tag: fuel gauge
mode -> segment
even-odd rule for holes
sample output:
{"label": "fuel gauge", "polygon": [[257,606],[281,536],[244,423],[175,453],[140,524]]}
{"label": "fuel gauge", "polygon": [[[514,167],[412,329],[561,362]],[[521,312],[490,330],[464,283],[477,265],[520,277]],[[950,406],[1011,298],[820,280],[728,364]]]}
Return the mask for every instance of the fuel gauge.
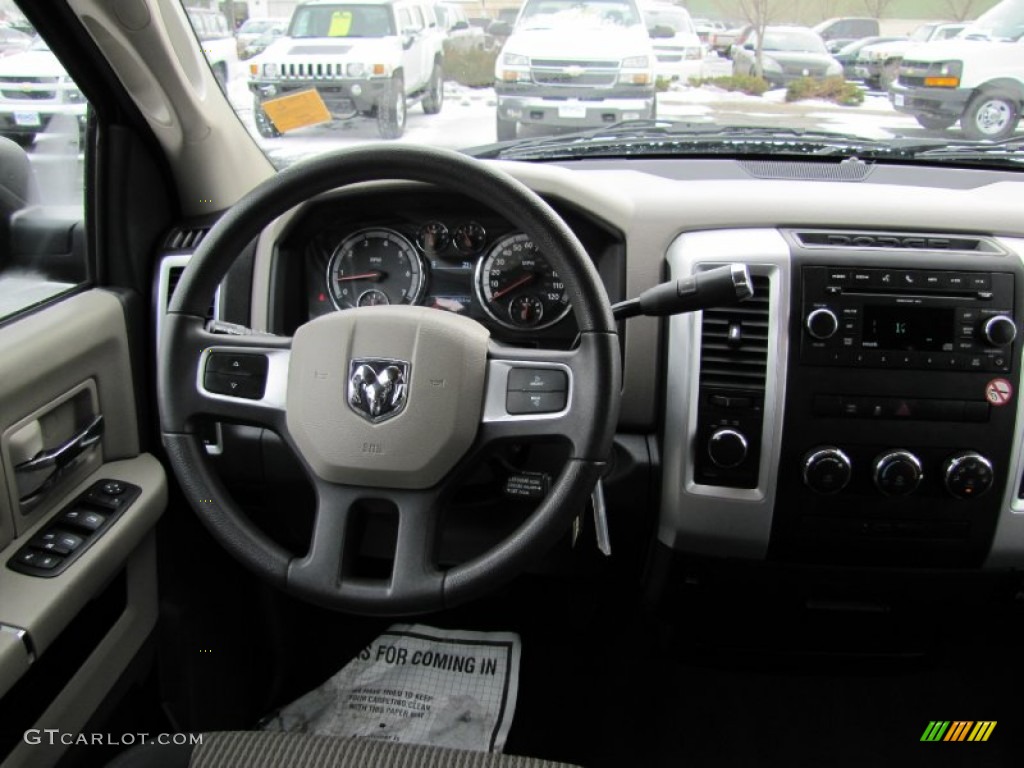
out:
{"label": "fuel gauge", "polygon": [[442,221],[433,220],[427,222],[420,227],[416,236],[416,242],[421,251],[428,257],[436,256],[446,248],[451,241],[449,230]]}
{"label": "fuel gauge", "polygon": [[454,243],[459,252],[465,255],[474,255],[480,252],[486,244],[487,240],[487,233],[483,226],[473,220],[459,225],[455,230],[454,235]]}

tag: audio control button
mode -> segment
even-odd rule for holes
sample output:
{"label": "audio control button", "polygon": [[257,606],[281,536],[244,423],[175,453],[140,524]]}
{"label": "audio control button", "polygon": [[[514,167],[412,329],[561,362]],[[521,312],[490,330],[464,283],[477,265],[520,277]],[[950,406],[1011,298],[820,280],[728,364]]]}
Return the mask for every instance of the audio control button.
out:
{"label": "audio control button", "polygon": [[806,327],[810,335],[814,338],[820,340],[824,340],[830,338],[835,335],[839,327],[839,323],[837,317],[830,309],[824,308],[820,308],[812,311],[808,314],[806,321]]}
{"label": "audio control button", "polygon": [[998,347],[1003,347],[1011,345],[1015,339],[1017,334],[1016,324],[1010,317],[1003,315],[997,315],[984,320],[982,328],[982,335],[988,344]]}
{"label": "audio control button", "polygon": [[876,459],[874,469],[874,481],[879,490],[887,496],[905,496],[916,490],[923,476],[922,466],[918,458],[906,450],[897,450],[883,454]]}

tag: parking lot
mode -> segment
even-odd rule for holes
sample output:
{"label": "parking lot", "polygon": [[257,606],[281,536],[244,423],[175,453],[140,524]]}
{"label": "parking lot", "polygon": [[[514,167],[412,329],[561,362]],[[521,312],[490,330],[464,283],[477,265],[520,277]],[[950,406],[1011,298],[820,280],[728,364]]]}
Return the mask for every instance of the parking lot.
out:
{"label": "parking lot", "polygon": [[[669,90],[658,94],[658,117],[686,120],[698,124],[754,126],[836,131],[870,139],[888,139],[896,136],[957,138],[960,134],[958,127],[941,132],[922,129],[914,118],[895,112],[884,92],[867,91],[862,105],[846,107],[822,101],[785,103],[785,90],[773,90],[760,97],[728,92],[709,86],[697,88],[675,82]],[[410,107],[405,134],[400,140],[459,149],[495,142],[495,96],[491,88],[468,88],[449,81],[445,89],[445,102],[441,114],[425,115],[418,106]],[[257,136],[252,115],[252,98],[243,75],[229,82],[228,92],[231,102],[249,130],[277,165],[287,165],[303,157],[337,146],[345,146],[380,140],[373,120],[361,119],[300,129],[278,138],[266,139]],[[712,54],[705,61],[705,76],[731,75],[731,61]]]}

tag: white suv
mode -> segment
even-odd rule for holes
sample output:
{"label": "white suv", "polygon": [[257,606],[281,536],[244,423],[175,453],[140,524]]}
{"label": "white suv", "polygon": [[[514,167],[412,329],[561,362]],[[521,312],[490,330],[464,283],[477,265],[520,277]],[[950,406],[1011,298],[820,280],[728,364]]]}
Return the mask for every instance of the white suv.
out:
{"label": "white suv", "polygon": [[67,130],[73,130],[70,126],[71,122],[77,124],[79,138],[85,131],[87,103],[84,97],[42,38],[37,38],[26,51],[0,58],[0,135],[14,140],[26,146],[31,145],[37,134],[45,131],[53,120],[69,120]]}
{"label": "white suv", "polygon": [[265,138],[280,135],[262,107],[263,101],[315,87],[334,119],[345,120],[363,116],[376,118],[381,137],[394,140],[404,133],[407,105],[418,100],[427,114],[439,113],[443,103],[443,42],[446,35],[435,17],[433,4],[425,0],[311,0],[296,7],[286,36],[279,38],[263,52],[250,60],[250,87],[255,99],[254,110],[257,129]]}

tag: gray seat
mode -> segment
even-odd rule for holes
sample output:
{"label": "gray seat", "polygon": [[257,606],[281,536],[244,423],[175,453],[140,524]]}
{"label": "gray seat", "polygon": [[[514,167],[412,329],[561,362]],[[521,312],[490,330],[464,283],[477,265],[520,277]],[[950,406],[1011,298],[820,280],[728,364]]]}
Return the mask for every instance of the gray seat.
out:
{"label": "gray seat", "polygon": [[196,746],[162,745],[154,744],[137,747],[124,753],[109,764],[107,768],[572,768],[567,764],[532,758],[419,745],[400,744],[363,738],[338,738],[295,733],[267,732],[215,732],[202,734],[202,744]]}

